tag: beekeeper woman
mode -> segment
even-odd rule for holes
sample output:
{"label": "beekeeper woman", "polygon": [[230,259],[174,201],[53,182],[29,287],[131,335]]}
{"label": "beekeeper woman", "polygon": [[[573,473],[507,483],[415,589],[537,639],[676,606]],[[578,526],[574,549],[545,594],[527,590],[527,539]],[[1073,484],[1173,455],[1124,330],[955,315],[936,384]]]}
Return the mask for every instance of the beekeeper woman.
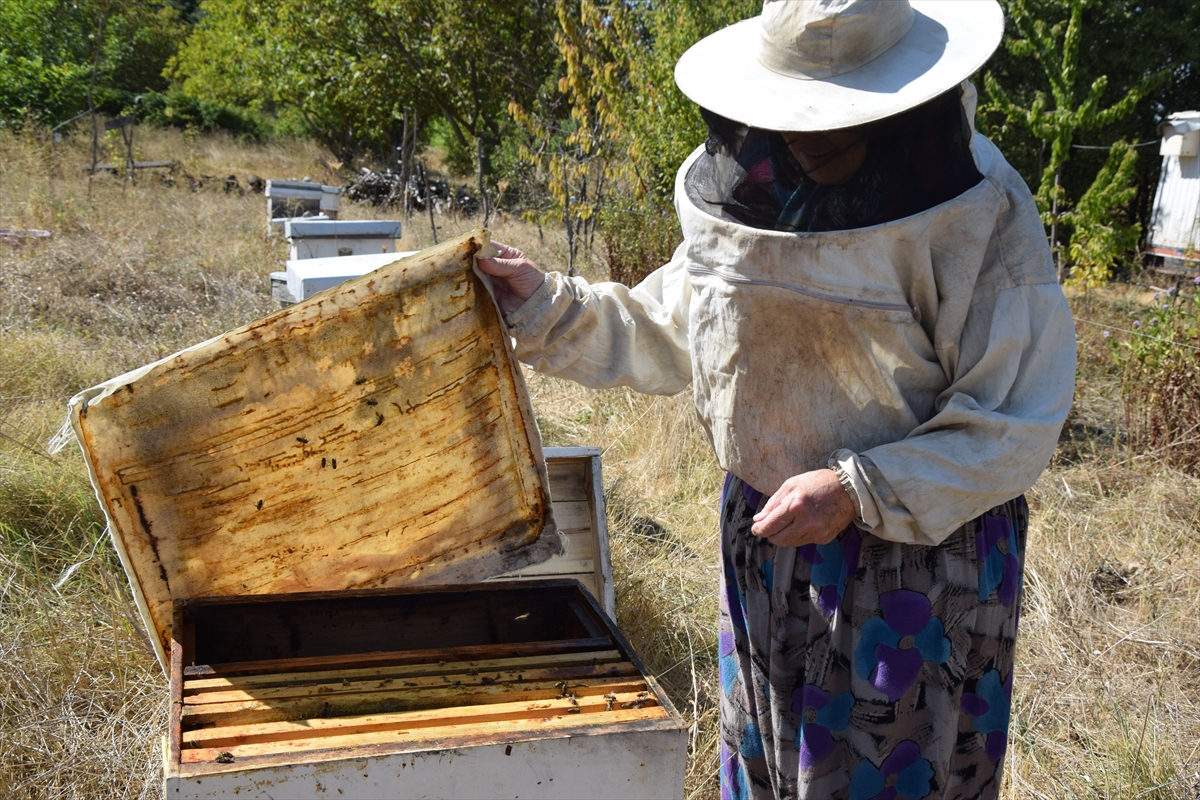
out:
{"label": "beekeeper woman", "polygon": [[520,357],[538,371],[596,387],[629,386],[648,393],[674,394],[692,383],[695,405],[727,477],[721,503],[720,681],[722,796],[829,798],[995,798],[1006,746],[1027,514],[1024,493],[1048,463],[1071,400],[1075,367],[1074,331],[1028,188],[991,143],[972,131],[976,91],[967,81],[1001,40],[1004,19],[995,0],[767,0],[762,15],[719,31],[690,48],[676,66],[676,82],[701,108],[711,134],[680,168],[675,199],[684,237],[672,260],[633,289],[544,273],[511,247],[480,266],[492,275]]}

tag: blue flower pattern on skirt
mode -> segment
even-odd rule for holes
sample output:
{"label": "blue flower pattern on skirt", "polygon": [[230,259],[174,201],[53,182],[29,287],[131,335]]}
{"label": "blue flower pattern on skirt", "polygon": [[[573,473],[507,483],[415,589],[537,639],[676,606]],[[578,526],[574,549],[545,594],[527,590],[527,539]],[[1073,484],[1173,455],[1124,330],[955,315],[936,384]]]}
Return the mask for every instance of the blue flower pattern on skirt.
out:
{"label": "blue flower pattern on skirt", "polygon": [[998,670],[991,670],[978,680],[974,692],[964,692],[961,701],[962,710],[972,716],[974,729],[985,736],[985,750],[988,756],[995,761],[999,761],[1005,754],[1007,743],[1007,732],[1011,713],[1012,673],[1002,682]]}
{"label": "blue flower pattern on skirt", "polygon": [[912,740],[899,743],[878,768],[868,760],[860,761],[856,767],[850,785],[849,794],[850,800],[921,800],[929,794],[934,773],[929,761],[920,757],[920,748]]}
{"label": "blue flower pattern on skirt", "polygon": [[798,550],[799,557],[811,565],[810,580],[813,587],[817,589],[817,604],[827,617],[832,617],[841,606],[847,580],[853,578],[856,569],[861,538],[856,528],[852,526],[834,541],[821,545],[803,545]]}
{"label": "blue flower pattern on skirt", "polygon": [[735,650],[735,642],[733,634],[722,632],[719,636],[719,665],[720,679],[723,692],[727,697],[730,693],[738,673],[738,668]]}
{"label": "blue flower pattern on skirt", "polygon": [[981,519],[983,529],[976,539],[977,557],[984,565],[979,586],[979,599],[984,602],[998,587],[1000,602],[1006,607],[1011,606],[1016,599],[1019,588],[1019,562],[1014,552],[1013,536],[1015,532],[1011,522],[1003,516],[986,515]]}
{"label": "blue flower pattern on skirt", "polygon": [[835,696],[814,685],[806,685],[793,692],[792,710],[800,716],[800,725],[795,744],[799,754],[800,770],[810,770],[834,750],[832,733],[846,730],[849,724],[851,710],[854,704],[854,696],[849,692],[843,692]]}
{"label": "blue flower pattern on skirt", "polygon": [[765,754],[761,732],[759,725],[755,722],[748,722],[743,731],[739,752],[743,759],[753,759],[762,758]]}

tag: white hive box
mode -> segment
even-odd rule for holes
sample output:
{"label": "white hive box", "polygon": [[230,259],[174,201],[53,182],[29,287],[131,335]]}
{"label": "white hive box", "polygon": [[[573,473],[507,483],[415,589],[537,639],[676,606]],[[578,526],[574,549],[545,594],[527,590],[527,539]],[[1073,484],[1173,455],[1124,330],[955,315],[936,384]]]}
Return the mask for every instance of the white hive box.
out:
{"label": "white hive box", "polygon": [[[291,217],[278,217],[269,219],[268,232],[268,237],[272,237],[276,235],[282,235],[284,230],[284,226]],[[311,214],[300,218],[313,221],[319,221],[328,220],[331,218],[324,214]]]}
{"label": "white hive box", "polygon": [[284,234],[289,244],[289,260],[354,256],[361,255],[394,253],[396,240],[401,236],[401,223],[397,221],[360,221],[314,220],[303,218],[295,218],[284,221]]}
{"label": "white hive box", "polygon": [[267,199],[267,215],[269,220],[320,214],[335,220],[339,209],[341,188],[333,186],[327,186],[311,181],[291,181],[267,180],[264,195]]}
{"label": "white hive box", "polygon": [[551,447],[544,450],[555,522],[565,541],[565,552],[543,562],[491,580],[498,581],[535,578],[542,579],[577,579],[599,602],[609,617],[615,618],[615,598],[605,508],[603,496],[600,449],[592,447]]}
{"label": "white hive box", "polygon": [[586,488],[599,466],[571,467],[572,453],[550,453],[548,475],[521,372],[482,276],[473,269],[474,253],[490,245],[479,230],[82,393],[71,401],[72,420],[137,604],[170,679],[171,720],[164,747],[166,797],[681,797],[686,749],[685,725],[590,592],[575,580],[479,582],[500,575],[524,575],[557,556],[565,574],[585,574],[555,530],[554,509],[584,517],[603,513]]}
{"label": "white hive box", "polygon": [[366,255],[300,259],[286,261],[286,271],[271,273],[272,295],[282,303],[287,304],[299,302],[350,280],[358,278],[414,254],[415,250],[397,253],[381,253]]}
{"label": "white hive box", "polygon": [[1200,264],[1200,256],[1196,253],[1200,244],[1200,111],[1186,111],[1172,114],[1158,126],[1161,138],[1160,153],[1163,159],[1159,182],[1156,190],[1146,244],[1148,254],[1169,269],[1182,267],[1189,273]]}

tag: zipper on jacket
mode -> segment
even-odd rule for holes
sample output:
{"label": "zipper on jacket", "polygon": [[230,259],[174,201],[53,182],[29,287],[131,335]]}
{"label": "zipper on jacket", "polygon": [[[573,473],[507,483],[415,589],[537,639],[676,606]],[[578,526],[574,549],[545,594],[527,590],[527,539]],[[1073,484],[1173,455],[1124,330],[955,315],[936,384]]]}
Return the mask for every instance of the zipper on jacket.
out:
{"label": "zipper on jacket", "polygon": [[782,289],[820,300],[839,304],[876,310],[906,312],[916,317],[919,311],[915,308],[906,304],[883,303],[843,297],[813,290],[784,282],[764,279],[755,279],[729,274],[713,268],[687,266],[689,274],[711,276],[730,283],[748,285],[768,286]]}

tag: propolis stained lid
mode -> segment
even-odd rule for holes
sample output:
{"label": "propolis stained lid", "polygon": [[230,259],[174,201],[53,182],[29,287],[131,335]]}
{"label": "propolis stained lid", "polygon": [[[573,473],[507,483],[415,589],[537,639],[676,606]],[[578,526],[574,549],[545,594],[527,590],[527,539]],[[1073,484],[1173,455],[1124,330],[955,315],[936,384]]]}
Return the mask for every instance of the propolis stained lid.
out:
{"label": "propolis stained lid", "polygon": [[471,582],[539,563],[563,550],[552,519],[547,477],[528,393],[495,304],[473,260],[490,249],[487,231],[479,231],[401,260],[267,317],[80,393],[70,401],[72,423],[136,599],[164,667],[169,649],[172,601],[185,598],[303,592]]}

